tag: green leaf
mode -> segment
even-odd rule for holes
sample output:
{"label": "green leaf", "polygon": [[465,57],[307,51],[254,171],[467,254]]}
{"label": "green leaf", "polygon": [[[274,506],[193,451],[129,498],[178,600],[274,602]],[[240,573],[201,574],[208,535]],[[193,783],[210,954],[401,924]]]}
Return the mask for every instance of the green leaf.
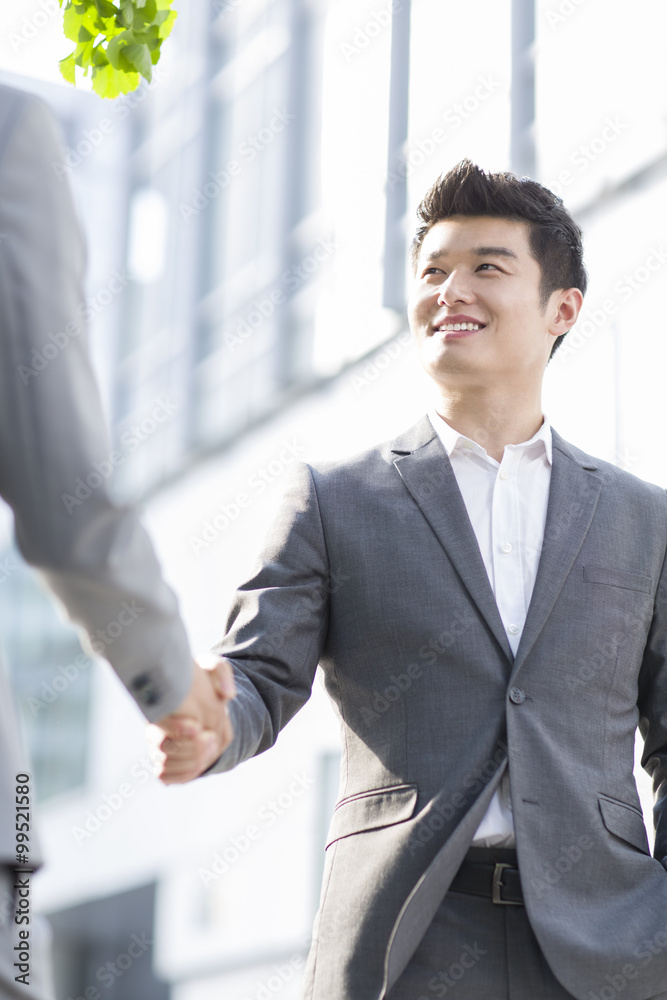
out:
{"label": "green leaf", "polygon": [[124,54],[129,63],[146,79],[150,82],[152,77],[152,64],[149,50],[147,46],[142,44],[130,44],[124,49]]}
{"label": "green leaf", "polygon": [[120,0],[120,9],[123,21],[128,28],[132,28],[134,18],[135,8],[133,0]]}
{"label": "green leaf", "polygon": [[81,22],[80,16],[73,6],[69,6],[64,10],[63,21],[63,30],[66,37],[74,42],[78,41]]}
{"label": "green leaf", "polygon": [[[127,30],[116,36],[109,42],[106,48],[107,59],[115,69],[121,69],[121,58],[123,54],[123,50],[130,44],[134,42],[134,36],[133,32]],[[124,69],[130,69],[127,65]]]}
{"label": "green leaf", "polygon": [[66,81],[74,85],[76,84],[75,71],[75,65],[73,53],[59,61],[59,68],[62,75]]}
{"label": "green leaf", "polygon": [[95,6],[100,17],[106,19],[115,18],[119,11],[115,4],[107,0],[95,0]]}
{"label": "green leaf", "polygon": [[170,11],[167,18],[160,26],[159,29],[159,37],[163,39],[167,38],[170,34],[177,16],[177,11]]}
{"label": "green leaf", "polygon": [[159,62],[162,40],[170,35],[177,13],[171,9],[172,0],[58,0],[63,10],[63,25],[66,36],[77,43],[75,50],[61,62],[61,73],[70,83],[75,83],[76,75],[75,66],[79,65],[86,76],[92,67],[93,88],[100,96],[111,97],[136,89],[142,76],[150,82],[152,75],[152,66]]}
{"label": "green leaf", "polygon": [[66,36],[75,41],[79,40],[80,33],[82,28],[92,34],[99,33],[99,28],[95,26],[99,19],[97,11],[93,3],[82,4],[70,4],[66,9],[63,18],[63,26]]}
{"label": "green leaf", "polygon": [[107,98],[114,98],[122,94],[128,93],[136,89],[140,81],[139,73],[127,73],[115,69],[110,65],[93,69],[93,89],[99,96]]}
{"label": "green leaf", "polygon": [[146,0],[146,1],[142,9],[142,17],[147,20],[147,23],[152,23],[156,16],[158,10],[156,0]]}
{"label": "green leaf", "polygon": [[83,68],[86,74],[92,60],[93,48],[93,39],[89,38],[88,40],[80,42],[77,46],[72,56],[75,63]]}
{"label": "green leaf", "polygon": [[109,64],[109,60],[106,53],[101,44],[100,44],[94,49],[92,58],[93,70],[94,72],[96,67],[102,67]]}
{"label": "green leaf", "polygon": [[100,34],[104,35],[107,40],[109,40],[126,30],[125,26],[121,24],[119,18],[113,17],[115,18],[103,18],[101,19],[103,27],[100,30]]}
{"label": "green leaf", "polygon": [[109,62],[117,70],[132,74],[138,72],[150,82],[152,75],[152,64],[149,51],[146,45],[136,42],[136,33],[126,30],[122,35],[118,36],[110,41],[106,49]]}

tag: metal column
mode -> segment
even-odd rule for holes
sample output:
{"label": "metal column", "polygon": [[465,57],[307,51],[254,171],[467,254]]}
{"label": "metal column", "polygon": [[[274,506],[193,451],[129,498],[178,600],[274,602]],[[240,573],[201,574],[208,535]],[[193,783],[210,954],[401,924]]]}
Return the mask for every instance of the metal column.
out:
{"label": "metal column", "polygon": [[512,0],[512,67],[511,90],[511,169],[518,174],[536,178],[536,160],[534,130],[535,110],[535,76],[534,55],[535,33],[535,0]]}
{"label": "metal column", "polygon": [[402,0],[401,4],[392,12],[391,59],[391,70],[389,108],[389,122],[386,201],[383,305],[401,313],[405,311],[406,294],[405,283],[406,239],[404,229],[404,219],[407,208],[407,184],[406,171],[402,170],[404,150],[408,134],[410,25],[411,0]]}

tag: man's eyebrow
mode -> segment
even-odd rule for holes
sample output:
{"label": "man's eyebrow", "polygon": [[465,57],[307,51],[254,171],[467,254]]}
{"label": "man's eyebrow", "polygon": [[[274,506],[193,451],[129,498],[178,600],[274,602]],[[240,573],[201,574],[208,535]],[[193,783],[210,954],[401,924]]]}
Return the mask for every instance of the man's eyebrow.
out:
{"label": "man's eyebrow", "polygon": [[517,260],[519,259],[517,254],[509,248],[501,246],[482,246],[473,249],[473,253],[478,256],[499,256]]}
{"label": "man's eyebrow", "polygon": [[[478,257],[493,256],[498,256],[518,260],[517,254],[508,247],[498,246],[480,246],[471,249],[471,253]],[[448,255],[448,250],[434,249],[425,255],[424,262],[432,262],[445,257]]]}

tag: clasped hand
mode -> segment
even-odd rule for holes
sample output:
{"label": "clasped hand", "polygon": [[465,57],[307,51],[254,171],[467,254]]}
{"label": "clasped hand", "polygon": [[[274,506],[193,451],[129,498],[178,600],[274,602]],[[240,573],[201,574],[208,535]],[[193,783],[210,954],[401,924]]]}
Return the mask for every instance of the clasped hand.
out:
{"label": "clasped hand", "polygon": [[216,658],[212,666],[205,668],[195,662],[193,679],[189,693],[177,709],[154,724],[162,734],[159,749],[164,757],[158,776],[164,784],[188,782],[201,774],[213,764],[230,744],[233,738],[233,731],[227,704],[236,694],[232,664],[224,658]]}

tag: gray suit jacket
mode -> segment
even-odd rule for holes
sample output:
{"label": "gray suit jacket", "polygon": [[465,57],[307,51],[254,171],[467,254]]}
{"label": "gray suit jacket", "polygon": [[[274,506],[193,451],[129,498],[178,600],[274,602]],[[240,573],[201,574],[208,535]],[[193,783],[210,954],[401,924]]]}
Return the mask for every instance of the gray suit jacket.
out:
{"label": "gray suit jacket", "polygon": [[[530,921],[551,968],[568,991],[582,1000],[620,975],[626,1000],[641,1000],[667,988],[667,950],[658,946],[667,925],[667,664],[667,611],[663,565],[667,543],[666,492],[570,446],[554,432],[553,468],[543,548],[535,587],[518,653],[513,658],[470,522],[447,455],[426,416],[400,438],[348,462],[315,469],[302,466],[289,491],[255,575],[239,589],[229,617],[227,635],[218,648],[234,663],[239,694],[231,708],[236,737],[215,768],[223,771],[272,745],[281,729],[308,698],[318,662],[340,719],[343,743],[340,798],[329,831],[321,902],[304,987],[308,1000],[374,1000],[384,997],[403,971],[451,882],[505,768],[509,765],[520,872]],[[644,765],[652,775],[656,790],[656,860],[650,856],[633,770],[636,725],[645,737]]]}
{"label": "gray suit jacket", "polygon": [[[83,290],[84,248],[68,185],[56,176],[51,166],[64,158],[51,112],[41,100],[0,85],[0,495],[14,510],[17,542],[25,559],[39,568],[75,622],[84,627],[94,649],[109,660],[150,721],[158,719],[179,705],[189,688],[191,673],[189,646],[173,592],[163,582],[153,548],[133,509],[114,508],[102,480],[81,503],[67,509],[62,494],[75,494],[78,479],[86,480],[109,455],[110,449],[87,349]],[[0,863],[14,856],[14,777],[25,765],[20,756],[5,678],[0,666]]]}

